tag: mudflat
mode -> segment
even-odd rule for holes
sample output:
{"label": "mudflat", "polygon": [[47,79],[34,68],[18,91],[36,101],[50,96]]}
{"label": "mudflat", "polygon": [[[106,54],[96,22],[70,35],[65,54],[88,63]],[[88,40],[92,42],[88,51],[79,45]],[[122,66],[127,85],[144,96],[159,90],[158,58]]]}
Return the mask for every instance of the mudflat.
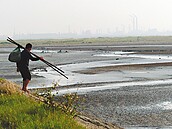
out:
{"label": "mudflat", "polygon": [[[36,53],[64,70],[69,78],[69,80],[66,80],[50,69],[44,64],[40,62],[30,62],[30,68],[32,72],[32,80],[29,88],[31,89],[40,84],[40,79],[45,85],[45,87],[54,80],[58,82],[60,86],[59,85],[58,91],[62,90],[66,90],[65,92],[76,92],[85,99],[81,104],[81,108],[77,108],[81,112],[103,120],[107,122],[114,123],[126,128],[133,127],[168,127],[172,126],[172,77],[171,71],[172,67],[172,46],[170,43],[166,44],[161,43],[155,44],[146,43],[138,44],[108,44],[105,43],[100,45],[91,44],[64,46],[45,46],[39,51],[35,48]],[[15,72],[15,65],[7,61],[8,52],[0,52],[1,77],[9,79],[21,84],[20,74]],[[83,88],[86,88],[80,91],[78,91]]]}

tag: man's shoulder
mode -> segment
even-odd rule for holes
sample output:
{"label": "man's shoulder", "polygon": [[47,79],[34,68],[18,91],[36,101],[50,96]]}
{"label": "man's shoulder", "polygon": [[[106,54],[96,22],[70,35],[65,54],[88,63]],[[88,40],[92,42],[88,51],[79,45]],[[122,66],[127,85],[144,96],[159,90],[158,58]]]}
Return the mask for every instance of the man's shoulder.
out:
{"label": "man's shoulder", "polygon": [[24,49],[22,52],[24,54],[30,54],[28,51]]}

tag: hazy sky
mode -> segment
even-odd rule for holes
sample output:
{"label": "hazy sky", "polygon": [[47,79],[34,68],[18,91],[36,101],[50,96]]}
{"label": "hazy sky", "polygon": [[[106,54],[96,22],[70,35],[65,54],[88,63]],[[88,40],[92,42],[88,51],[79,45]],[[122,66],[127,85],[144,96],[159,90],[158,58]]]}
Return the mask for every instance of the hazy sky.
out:
{"label": "hazy sky", "polygon": [[49,33],[68,32],[69,30],[72,32],[81,32],[81,30],[90,30],[94,32],[99,29],[106,31],[109,29],[110,31],[115,30],[118,26],[118,30],[119,29],[125,28],[126,32],[130,28],[132,28],[132,18],[136,15],[138,19],[138,25],[139,29],[145,30],[150,28],[156,28],[160,31],[172,30],[172,0],[0,0],[0,35],[10,35],[14,33]]}

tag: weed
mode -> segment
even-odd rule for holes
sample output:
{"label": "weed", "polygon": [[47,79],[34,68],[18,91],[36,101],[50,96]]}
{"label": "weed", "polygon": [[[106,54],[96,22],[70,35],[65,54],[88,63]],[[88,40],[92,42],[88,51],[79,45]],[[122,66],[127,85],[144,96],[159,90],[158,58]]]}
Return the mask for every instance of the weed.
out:
{"label": "weed", "polygon": [[56,89],[57,89],[58,85],[58,83],[53,83],[53,84],[52,88],[45,89],[40,93],[39,91],[37,94],[40,98],[40,96],[44,98],[44,103],[48,104],[48,106],[53,107],[57,109],[57,108],[62,110],[67,114],[72,115],[73,117],[77,115],[78,114],[76,110],[79,105],[78,106],[79,96],[78,97],[77,93],[71,94],[66,94],[62,96],[55,96],[58,95],[58,92],[56,92],[56,95],[52,94],[52,91]]}

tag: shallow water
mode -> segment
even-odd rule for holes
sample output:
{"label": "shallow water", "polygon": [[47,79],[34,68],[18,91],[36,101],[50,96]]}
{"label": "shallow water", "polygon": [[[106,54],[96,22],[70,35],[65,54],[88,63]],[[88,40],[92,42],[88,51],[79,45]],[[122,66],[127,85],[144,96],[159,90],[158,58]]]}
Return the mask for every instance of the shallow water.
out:
{"label": "shallow water", "polygon": [[[122,56],[120,51],[120,54],[113,54],[114,56],[120,58],[119,60],[113,60],[101,61],[97,61],[71,64],[63,65],[58,66],[65,71],[65,75],[69,78],[68,80],[62,77],[56,72],[52,69],[51,68],[47,68],[48,72],[40,71],[36,70],[32,72],[33,74],[45,77],[46,78],[46,82],[38,83],[37,87],[39,87],[42,85],[51,86],[52,82],[56,82],[61,86],[71,85],[78,84],[88,83],[109,82],[116,82],[114,81],[122,82],[119,84],[117,83],[113,84],[111,86],[107,85],[99,87],[93,88],[88,87],[87,92],[89,92],[97,90],[103,90],[113,88],[115,87],[113,85],[117,88],[124,86],[145,85],[159,85],[163,83],[164,84],[171,84],[171,80],[170,79],[172,75],[170,71],[171,67],[170,66],[166,67],[159,67],[136,70],[127,70],[113,71],[104,73],[94,74],[82,74],[74,72],[73,71],[85,70],[90,68],[108,66],[114,66],[138,64],[158,63],[167,62],[171,62],[171,60],[172,56],[168,55],[169,56],[160,56],[156,57],[156,55],[150,55],[146,56],[142,55],[132,55],[134,54],[129,55],[124,52],[123,52]],[[112,53],[106,54],[108,53],[99,54],[101,53],[93,55],[91,56],[105,56],[109,57]],[[77,92],[84,91],[81,89],[71,89],[71,91],[79,91]],[[124,81],[129,81],[129,83],[122,83]]]}
{"label": "shallow water", "polygon": [[100,54],[96,54],[93,56],[103,56],[107,57],[111,56],[118,57],[129,57],[138,58],[153,59],[160,59],[164,61],[166,60],[167,61],[172,59],[172,55],[159,55],[161,54],[157,55],[148,55],[138,54],[134,54],[134,52],[130,52],[116,51],[117,52],[112,52]]}
{"label": "shallow water", "polygon": [[[85,94],[89,92],[98,91],[104,90],[115,89],[122,87],[131,86],[145,86],[150,85],[148,86],[161,85],[168,85],[170,84],[171,86],[172,82],[172,79],[169,79],[165,80],[160,80],[144,81],[138,81],[126,82],[114,83],[110,84],[106,84],[102,85],[103,84],[97,84],[96,86],[90,87],[83,87],[71,88],[63,89],[58,91],[58,95],[70,93],[72,93]],[[57,92],[53,92],[54,94]]]}
{"label": "shallow water", "polygon": [[172,129],[172,126],[162,127],[155,127],[157,126],[153,127],[146,127],[142,126],[144,127],[134,126],[130,126],[132,127],[124,127],[124,129]]}

